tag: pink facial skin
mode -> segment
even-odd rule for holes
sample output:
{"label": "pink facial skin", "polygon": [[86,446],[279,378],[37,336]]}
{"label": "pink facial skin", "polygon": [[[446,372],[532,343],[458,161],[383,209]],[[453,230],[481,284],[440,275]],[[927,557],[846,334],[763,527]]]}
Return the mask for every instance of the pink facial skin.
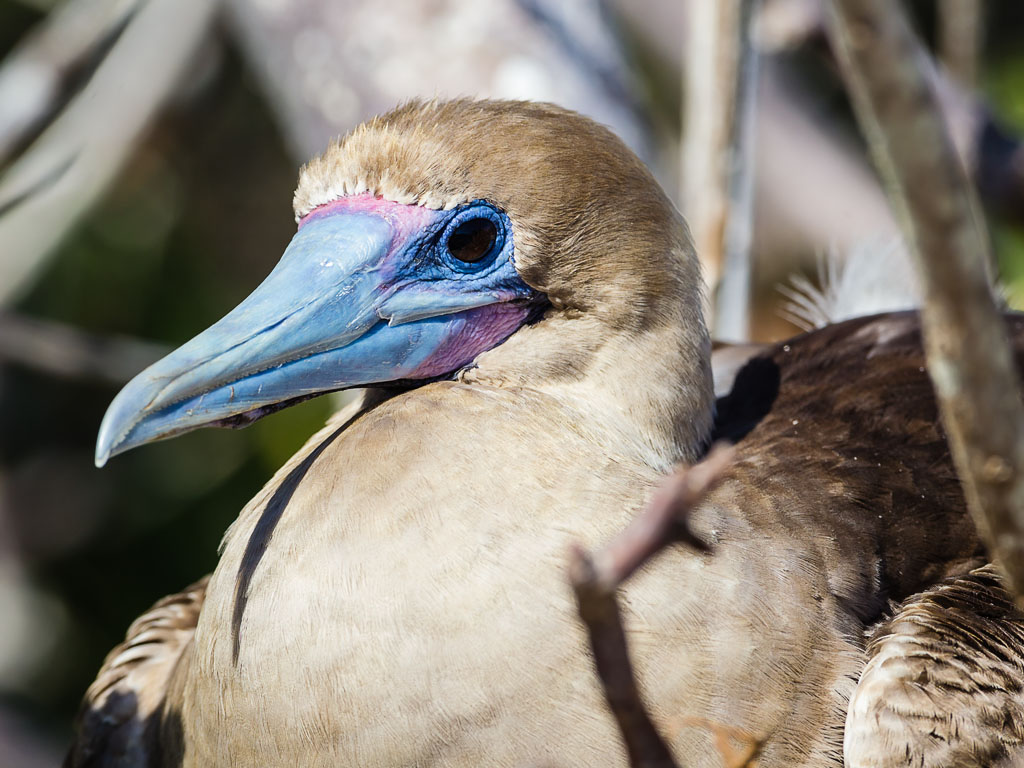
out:
{"label": "pink facial skin", "polygon": [[[501,344],[528,320],[533,310],[533,305],[517,299],[523,297],[516,290],[495,286],[492,295],[499,299],[496,303],[435,318],[432,322],[444,322],[447,326],[444,342],[407,376],[412,379],[425,379],[438,377],[465,367],[481,354]],[[335,214],[368,214],[382,218],[392,229],[391,256],[380,265],[381,291],[390,291],[395,287],[396,269],[399,265],[392,262],[402,245],[429,228],[448,212],[386,200],[367,193],[337,199],[317,207],[300,220],[299,228],[321,218]],[[434,290],[460,290],[456,283],[447,289],[435,282]],[[405,272],[400,282],[406,283],[411,275]]]}
{"label": "pink facial skin", "polygon": [[377,215],[391,226],[393,232],[392,247],[426,228],[441,215],[439,211],[421,206],[400,203],[376,197],[368,192],[356,195],[346,196],[318,206],[302,218],[298,225],[298,229],[313,221],[335,213],[359,213]]}
{"label": "pink facial skin", "polygon": [[433,378],[463,368],[481,354],[501,344],[528,320],[532,307],[521,303],[498,303],[466,311],[451,316],[452,321],[459,322],[463,327],[452,330],[440,347],[411,374],[410,379]]}

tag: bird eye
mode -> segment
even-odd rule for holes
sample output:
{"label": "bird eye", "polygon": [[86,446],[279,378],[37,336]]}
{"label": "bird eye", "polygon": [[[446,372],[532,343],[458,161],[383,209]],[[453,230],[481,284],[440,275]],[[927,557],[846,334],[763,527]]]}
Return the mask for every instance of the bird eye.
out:
{"label": "bird eye", "polygon": [[447,249],[454,258],[467,263],[474,263],[479,261],[489,252],[497,237],[497,229],[493,221],[483,217],[470,219],[458,225],[449,236],[447,242]]}

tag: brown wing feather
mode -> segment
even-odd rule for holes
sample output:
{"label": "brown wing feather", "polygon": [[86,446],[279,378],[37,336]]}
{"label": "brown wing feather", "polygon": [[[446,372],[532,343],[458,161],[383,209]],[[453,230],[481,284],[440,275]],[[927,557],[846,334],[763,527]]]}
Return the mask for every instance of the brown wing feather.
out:
{"label": "brown wing feather", "polygon": [[109,653],[96,679],[86,692],[77,720],[78,736],[65,761],[65,768],[147,768],[159,764],[160,756],[157,747],[160,714],[172,673],[184,650],[191,641],[206,594],[208,575],[179,593],[163,598],[132,623],[123,642]]}
{"label": "brown wing feather", "polygon": [[[797,337],[750,360],[737,375],[730,395],[718,401],[717,435],[737,442],[737,460],[725,483],[710,499],[741,506],[758,529],[772,531],[774,542],[817,548],[833,593],[865,628],[884,618],[891,602],[898,602],[948,577],[982,564],[985,554],[967,510],[941,426],[931,383],[926,372],[917,313],[895,313],[850,321]],[[1013,316],[1006,321],[1020,353],[1024,347],[1024,320]]]}
{"label": "brown wing feather", "polygon": [[988,565],[947,581],[909,599],[874,634],[868,646],[869,661],[849,706],[844,749],[847,766],[881,768],[912,765],[921,768],[982,768],[1024,759],[1024,614],[1017,610],[1003,586],[994,566]]}
{"label": "brown wing feather", "polygon": [[[916,313],[897,313],[846,322],[798,337],[750,360],[737,374],[731,394],[719,401],[718,434],[738,442],[734,484],[725,482],[714,495],[773,532],[770,544],[805,552],[810,547],[827,581],[827,593],[842,606],[843,628],[852,637],[885,621],[895,632],[908,632],[928,615],[931,654],[896,639],[872,646],[872,655],[906,653],[905,662],[926,678],[898,682],[920,695],[900,713],[885,708],[894,692],[861,683],[856,699],[862,707],[868,696],[886,715],[878,724],[874,714],[850,714],[847,765],[991,766],[1011,752],[1020,736],[1023,635],[1020,620],[986,569],[963,575],[984,563],[984,550],[970,518],[950,456],[925,365]],[[944,723],[966,752],[977,750],[975,761],[957,762],[941,749],[933,717]],[[1020,365],[1024,352],[1024,318],[1008,315],[1006,323]],[[988,691],[971,674],[1002,674],[1004,688]],[[961,597],[959,612],[944,609],[942,600],[950,593]],[[908,601],[894,620],[891,605]],[[963,708],[963,718],[952,718],[957,708]],[[956,673],[966,675],[957,689]],[[939,684],[954,675],[947,689]],[[729,498],[732,485],[741,489]]]}

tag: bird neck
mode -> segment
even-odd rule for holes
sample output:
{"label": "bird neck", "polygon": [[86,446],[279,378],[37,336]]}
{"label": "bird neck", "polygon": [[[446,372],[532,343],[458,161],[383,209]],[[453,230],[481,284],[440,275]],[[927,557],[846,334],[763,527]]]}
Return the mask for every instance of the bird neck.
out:
{"label": "bird neck", "polygon": [[462,381],[506,388],[523,387],[552,397],[575,413],[581,425],[605,433],[617,448],[660,470],[682,461],[694,461],[704,450],[712,427],[714,403],[708,335],[697,305],[680,302],[653,322],[649,316],[642,322],[617,326],[606,318],[550,310],[540,322],[520,330],[503,344],[478,358],[477,366],[463,373]]}

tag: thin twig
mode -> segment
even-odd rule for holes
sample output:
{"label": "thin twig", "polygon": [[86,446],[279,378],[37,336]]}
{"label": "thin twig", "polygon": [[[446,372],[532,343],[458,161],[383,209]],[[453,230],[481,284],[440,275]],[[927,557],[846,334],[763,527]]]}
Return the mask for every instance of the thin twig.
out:
{"label": "thin twig", "polygon": [[684,44],[684,92],[682,123],[680,182],[681,209],[689,224],[705,281],[709,287],[708,300],[713,303],[716,288],[721,277],[723,256],[722,241],[727,203],[727,154],[735,92],[735,72],[739,58],[736,53],[739,0],[726,0],[720,3],[691,3],[687,5],[688,19]]}
{"label": "thin twig", "polygon": [[640,697],[629,656],[621,614],[614,592],[605,588],[606,575],[597,570],[594,562],[582,548],[574,548],[571,552],[570,576],[577,601],[579,614],[587,628],[598,674],[601,680],[607,704],[615,718],[627,750],[630,765],[634,768],[677,768],[668,747],[650,717]]}
{"label": "thin twig", "polygon": [[616,593],[623,582],[649,559],[671,543],[683,542],[701,551],[708,551],[707,545],[694,534],[687,523],[690,512],[717,483],[732,459],[734,449],[717,446],[703,462],[673,474],[657,492],[645,510],[602,550],[592,556],[578,546],[571,551],[570,578],[576,597],[580,616],[586,626],[607,703],[617,722],[632,766],[636,768],[675,768],[676,763],[641,700],[632,667]]}
{"label": "thin twig", "polygon": [[739,342],[750,339],[750,317],[753,263],[754,189],[755,150],[760,56],[753,43],[753,29],[759,7],[759,0],[742,0],[738,32],[740,36],[735,91],[735,103],[728,157],[728,206],[723,237],[723,270],[716,300],[713,326],[717,338]]}
{"label": "thin twig", "polygon": [[921,272],[926,301],[922,314],[928,365],[955,462],[974,521],[991,554],[1002,564],[1020,604],[1024,580],[1024,411],[1004,325],[995,304],[988,266],[989,245],[974,194],[948,134],[930,83],[929,60],[910,28],[900,5],[886,0],[833,0],[830,30],[861,126],[867,135],[877,163],[890,188],[891,196]]}
{"label": "thin twig", "polygon": [[687,217],[710,291],[712,327],[715,336],[743,342],[749,334],[750,249],[753,211],[752,200],[753,146],[757,72],[757,55],[750,36],[758,0],[725,0],[718,2],[688,4],[690,19],[686,44],[684,136],[682,142],[681,192],[682,210]]}

